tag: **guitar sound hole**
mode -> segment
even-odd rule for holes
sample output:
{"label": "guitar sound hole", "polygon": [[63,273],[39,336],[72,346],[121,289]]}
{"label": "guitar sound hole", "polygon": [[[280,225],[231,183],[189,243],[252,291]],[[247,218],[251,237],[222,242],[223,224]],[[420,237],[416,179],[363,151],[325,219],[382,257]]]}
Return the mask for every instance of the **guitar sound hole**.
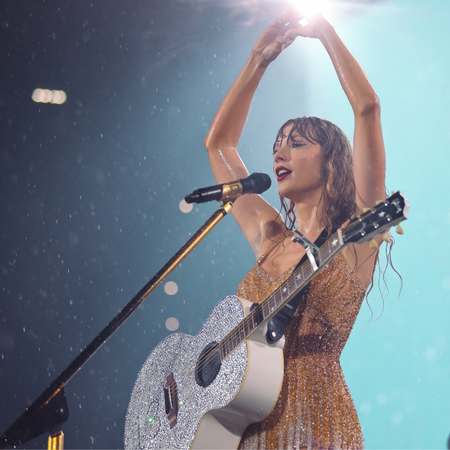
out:
{"label": "guitar sound hole", "polygon": [[217,375],[220,370],[221,364],[220,352],[218,343],[212,342],[205,347],[198,358],[195,370],[195,379],[198,385],[202,387],[207,387],[213,382]]}

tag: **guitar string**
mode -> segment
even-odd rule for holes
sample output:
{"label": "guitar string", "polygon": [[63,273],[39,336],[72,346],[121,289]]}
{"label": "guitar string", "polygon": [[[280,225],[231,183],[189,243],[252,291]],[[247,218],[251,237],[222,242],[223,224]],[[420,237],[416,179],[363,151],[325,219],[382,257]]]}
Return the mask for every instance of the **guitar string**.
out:
{"label": "guitar string", "polygon": [[[222,354],[220,354],[221,361],[225,360],[262,322],[254,324],[253,322],[253,318],[262,312],[263,307],[268,304],[270,300],[277,296],[277,293],[301,271],[304,279],[304,272],[311,269],[310,261],[308,260],[296,270],[293,273],[277,290],[273,292],[264,300],[259,304],[232,330],[219,342],[219,351],[220,353],[221,343],[223,348],[225,344],[231,343],[231,350],[227,352],[224,358],[222,360]],[[194,363],[187,367],[180,375],[180,377],[187,376],[190,372],[201,371],[204,367],[208,358],[213,350],[217,349],[217,346],[208,351]],[[245,329],[247,324],[251,327],[251,332],[243,339],[239,341],[237,345],[232,344],[233,339],[238,335],[236,329]],[[307,283],[303,282],[300,288],[288,296],[288,298],[301,290]],[[320,256],[325,246],[322,246],[316,254],[321,260]],[[168,388],[173,388],[177,381],[165,387]],[[338,232],[327,241],[327,246],[333,237],[337,236]],[[338,248],[340,252],[344,246]],[[316,272],[312,272],[313,275]]]}
{"label": "guitar string", "polygon": [[[252,333],[250,333],[243,339],[238,339],[238,344],[233,346],[232,342],[237,332],[235,331],[237,327],[238,328],[242,329],[242,322],[249,322],[252,318],[251,316],[257,314],[257,309],[260,313],[262,309],[268,303],[267,301],[277,293],[283,286],[283,285],[287,284],[292,280],[293,276],[290,276],[288,280],[279,287],[275,292],[270,295],[260,304],[233,330],[225,336],[219,344],[219,352],[220,350],[220,346],[225,340],[227,343],[231,342],[231,350],[226,353],[225,358],[222,359],[222,355],[220,354],[221,361],[223,361]],[[210,355],[213,350],[218,347],[216,347],[206,352],[200,360],[197,360],[197,363],[191,365],[184,371],[180,375],[180,377],[184,376],[191,371],[191,370],[195,365],[197,372],[203,369],[205,363],[207,359]],[[322,247],[317,253],[319,253],[318,257],[328,249],[328,253],[327,257],[329,257],[331,253],[329,250],[329,243],[332,242],[332,238],[335,238],[337,233],[328,240],[327,244],[327,248]],[[303,271],[304,265],[308,270],[309,268],[307,263],[301,266],[298,270],[294,271],[294,274],[298,274],[298,272]],[[341,245],[337,250],[333,256],[333,258],[342,250],[345,245]],[[173,389],[176,384],[176,380],[168,387]],[[358,223],[357,221],[353,223],[356,225]],[[299,288],[297,292],[301,290],[303,288]],[[255,328],[257,328],[259,324],[256,324]],[[322,268],[325,264],[321,263]],[[349,228],[352,228],[349,223]],[[315,271],[311,274],[314,275]],[[322,248],[325,249],[321,251]],[[290,294],[288,298],[291,296]]]}
{"label": "guitar string", "polygon": [[[298,286],[296,279],[300,273],[303,280],[315,274],[315,271],[311,270],[311,262],[308,260],[292,273],[290,277],[265,299],[255,307],[247,317],[233,330],[222,339],[221,343],[224,343],[224,346],[231,342],[237,337],[240,341],[237,345],[233,347],[230,353],[257,328],[260,324],[271,316],[277,315],[275,311],[279,312],[289,301],[293,297],[304,288],[311,280],[307,282],[304,281]],[[329,244],[337,234],[337,233],[327,241],[326,246],[322,246],[316,254],[320,262],[321,268],[327,264],[321,260],[324,255],[326,260],[332,253]],[[245,325],[240,325],[250,321],[251,332],[247,334]],[[239,335],[242,329],[246,335],[244,339],[240,339]],[[281,293],[286,289],[288,293],[285,299]],[[253,319],[263,317],[262,322],[257,319],[255,324]],[[343,245],[337,249],[340,251],[344,246]]]}
{"label": "guitar string", "polygon": [[[262,302],[257,305],[245,318],[218,343],[219,353],[221,347],[224,342],[231,343],[232,348],[224,357],[220,354],[221,361],[225,360],[262,322],[257,323],[247,336],[239,341],[239,337],[237,333],[243,328],[243,323],[253,325],[249,323],[256,316],[263,311],[264,306],[268,305],[270,300],[277,295],[284,286],[290,283],[299,272],[304,272],[303,268],[310,270],[312,265],[308,259],[304,264],[294,271],[290,277],[284,282]],[[327,249],[328,253],[325,260],[332,254],[329,250],[329,245],[336,237],[339,241],[339,232],[341,230],[342,235],[342,239],[361,225],[361,221],[364,216],[370,215],[376,213],[378,209],[389,204],[385,200],[375,207],[365,213],[358,216],[347,225],[344,229],[340,230],[330,237],[326,242],[316,253],[318,259],[323,260],[320,257]],[[214,350],[218,347],[213,347],[194,363],[187,367],[180,375],[180,377],[184,376],[190,372],[195,366],[194,373],[202,370],[212,350]],[[302,283],[306,285],[300,288],[296,287],[293,293],[288,295],[289,298],[295,295],[306,286],[307,283]],[[330,260],[334,258],[347,244],[340,245],[335,253]],[[237,336],[238,338],[238,344],[233,347],[232,340]],[[281,307],[280,304],[277,309],[281,309],[288,301],[282,299]],[[320,268],[324,267],[329,262],[321,263]],[[176,381],[167,387],[171,388],[176,385]],[[381,227],[378,234],[385,230]],[[314,271],[310,274],[314,275],[319,271]]]}
{"label": "guitar string", "polygon": [[[227,352],[224,359],[220,353],[221,361],[225,360],[262,322],[254,324],[252,319],[261,312],[264,306],[268,305],[270,300],[277,296],[277,294],[283,286],[291,282],[298,273],[301,272],[304,279],[304,272],[311,269],[309,260],[293,272],[293,273],[278,289],[270,294],[264,301],[259,304],[230,332],[219,342],[219,351],[224,342],[228,344],[231,342],[232,349]],[[196,363],[189,365],[180,375],[180,377],[188,374],[195,367],[194,371],[200,372],[205,365],[207,360],[213,350],[217,348],[216,346],[208,351],[199,359],[197,359]],[[251,326],[251,332],[245,336],[245,338],[240,340],[236,346],[232,344],[233,339],[237,336],[241,329],[245,329],[244,323]],[[289,294],[288,298],[294,295],[302,289],[307,283],[303,282],[300,288],[296,285],[293,292]],[[316,254],[319,259],[325,249],[323,245]],[[327,242],[327,248],[330,241],[338,235],[336,232]],[[343,245],[337,249],[340,251],[345,246]],[[175,382],[167,387],[172,387],[177,382]],[[281,309],[280,304],[278,309]]]}
{"label": "guitar string", "polygon": [[[307,276],[314,275],[317,271],[311,273],[311,265],[308,260],[299,268],[284,282],[272,293],[256,307],[251,312],[241,323],[222,339],[221,343],[228,344],[231,340],[232,349],[229,354],[236,348],[250,335],[253,330],[243,339],[239,339],[240,330],[246,331],[246,327],[240,325],[246,322],[246,318],[253,320],[252,315],[258,317],[262,314],[263,322],[268,318],[263,316],[266,305],[269,309],[269,317],[276,314],[272,314],[274,310],[270,311],[270,301],[279,295],[281,299],[281,303],[274,308],[279,311],[288,303],[288,299],[294,296],[304,288],[307,283],[303,283],[305,286],[298,287],[295,279],[301,271],[304,280],[306,270]],[[340,230],[329,238],[323,246],[319,248],[316,254],[320,262],[320,266],[323,267],[341,251],[346,244],[341,245],[333,252],[329,245],[336,239],[340,242],[339,235],[340,231],[343,240],[346,234],[351,234],[355,229],[360,227],[361,221],[384,207],[389,205],[388,198],[377,205],[354,219],[344,229]],[[280,293],[287,286],[289,294],[285,300]],[[238,344],[233,347],[232,340],[238,338]],[[292,282],[294,280],[294,290],[291,294]],[[377,234],[385,230],[382,226]],[[261,324],[257,323],[255,329]],[[322,261],[323,255],[325,257]]]}
{"label": "guitar string", "polygon": [[[219,353],[222,343],[222,347],[231,342],[231,350],[227,352],[224,359],[222,359],[222,355],[220,355],[222,362],[252,333],[250,333],[243,339],[239,341],[237,345],[233,346],[232,341],[237,335],[238,331],[235,330],[244,328],[243,323],[252,326],[253,318],[258,315],[273,297],[276,297],[277,293],[282,289],[284,285],[288,283],[301,271],[304,277],[303,268],[310,270],[311,266],[309,259],[304,264],[297,269],[293,273],[277,290],[273,292],[264,300],[259,304],[230,332],[219,342]],[[203,356],[194,363],[187,367],[180,375],[180,377],[187,375],[194,369],[194,373],[201,371],[206,363],[207,359],[210,355],[212,350],[218,348],[216,347],[206,352]],[[345,233],[342,229],[343,234],[347,233],[347,228],[351,229],[361,222],[358,221],[354,221],[345,228]],[[325,249],[325,246],[323,246],[315,253],[320,260]],[[339,234],[337,232],[327,240],[326,247],[328,248],[330,242]],[[341,245],[336,253],[336,255],[342,250],[345,245]],[[257,328],[260,323],[257,323],[252,331]],[[168,387],[172,387],[177,383],[175,382]],[[303,287],[297,290],[298,293]]]}
{"label": "guitar string", "polygon": [[[237,345],[232,345],[232,340],[236,337],[238,332],[240,332],[235,330],[244,328],[243,323],[250,325],[252,328],[252,322],[254,317],[261,313],[263,308],[267,305],[272,298],[276,297],[278,292],[283,288],[283,286],[291,282],[298,273],[301,272],[303,277],[305,270],[309,272],[311,268],[311,264],[308,259],[304,264],[294,271],[292,275],[276,290],[269,295],[265,300],[259,304],[232,330],[219,342],[219,353],[222,343],[222,346],[231,342],[231,350],[226,353],[225,358],[222,359],[222,355],[220,355],[222,362],[262,323],[262,321],[256,324],[249,334],[243,339],[239,341]],[[196,360],[196,362],[187,367],[180,375],[180,377],[187,375],[191,372],[200,371],[203,369],[212,350],[218,348],[216,347],[206,352],[201,358]],[[339,232],[337,232],[329,238],[324,246],[320,247],[316,254],[321,261],[324,252],[329,246],[330,242],[337,237]],[[355,225],[360,223],[356,221],[347,226],[344,230],[341,230],[343,234],[348,232]],[[288,298],[294,295],[306,286],[307,283],[302,282],[304,285],[296,291],[289,295]],[[342,250],[345,245],[346,244],[339,246],[335,256]],[[312,275],[319,271],[313,271]],[[175,382],[169,386],[171,387],[177,382]],[[278,309],[282,309],[280,305]],[[322,262],[320,267],[323,267]]]}

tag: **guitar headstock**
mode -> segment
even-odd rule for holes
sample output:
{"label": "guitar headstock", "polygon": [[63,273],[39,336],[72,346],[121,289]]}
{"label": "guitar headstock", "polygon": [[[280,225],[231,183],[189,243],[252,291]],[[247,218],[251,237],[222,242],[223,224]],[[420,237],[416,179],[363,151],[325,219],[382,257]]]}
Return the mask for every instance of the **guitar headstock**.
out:
{"label": "guitar headstock", "polygon": [[343,239],[345,243],[362,243],[368,241],[378,234],[383,232],[402,221],[407,219],[409,205],[407,200],[399,190],[388,198],[382,201],[355,218],[342,230]]}

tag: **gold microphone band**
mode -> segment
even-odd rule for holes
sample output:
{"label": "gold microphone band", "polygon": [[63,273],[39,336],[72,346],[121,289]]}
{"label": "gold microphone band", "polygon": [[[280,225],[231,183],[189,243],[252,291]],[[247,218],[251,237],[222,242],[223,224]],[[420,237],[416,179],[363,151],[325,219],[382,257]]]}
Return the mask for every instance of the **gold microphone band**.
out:
{"label": "gold microphone band", "polygon": [[231,199],[235,199],[241,196],[242,194],[243,189],[242,185],[240,181],[239,181],[229,184],[223,185],[222,192],[222,196],[220,201],[226,201]]}

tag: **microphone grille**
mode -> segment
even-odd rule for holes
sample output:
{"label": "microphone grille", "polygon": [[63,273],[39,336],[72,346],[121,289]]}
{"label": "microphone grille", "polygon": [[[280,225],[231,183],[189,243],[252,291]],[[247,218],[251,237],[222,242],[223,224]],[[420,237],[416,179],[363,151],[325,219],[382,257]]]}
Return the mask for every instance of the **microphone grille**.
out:
{"label": "microphone grille", "polygon": [[[262,173],[254,173],[245,179],[241,180],[243,186],[245,191],[249,193],[253,193],[260,194],[264,192],[270,188],[271,184],[271,180],[268,174]],[[249,181],[248,190],[246,188],[247,181],[248,183]]]}

